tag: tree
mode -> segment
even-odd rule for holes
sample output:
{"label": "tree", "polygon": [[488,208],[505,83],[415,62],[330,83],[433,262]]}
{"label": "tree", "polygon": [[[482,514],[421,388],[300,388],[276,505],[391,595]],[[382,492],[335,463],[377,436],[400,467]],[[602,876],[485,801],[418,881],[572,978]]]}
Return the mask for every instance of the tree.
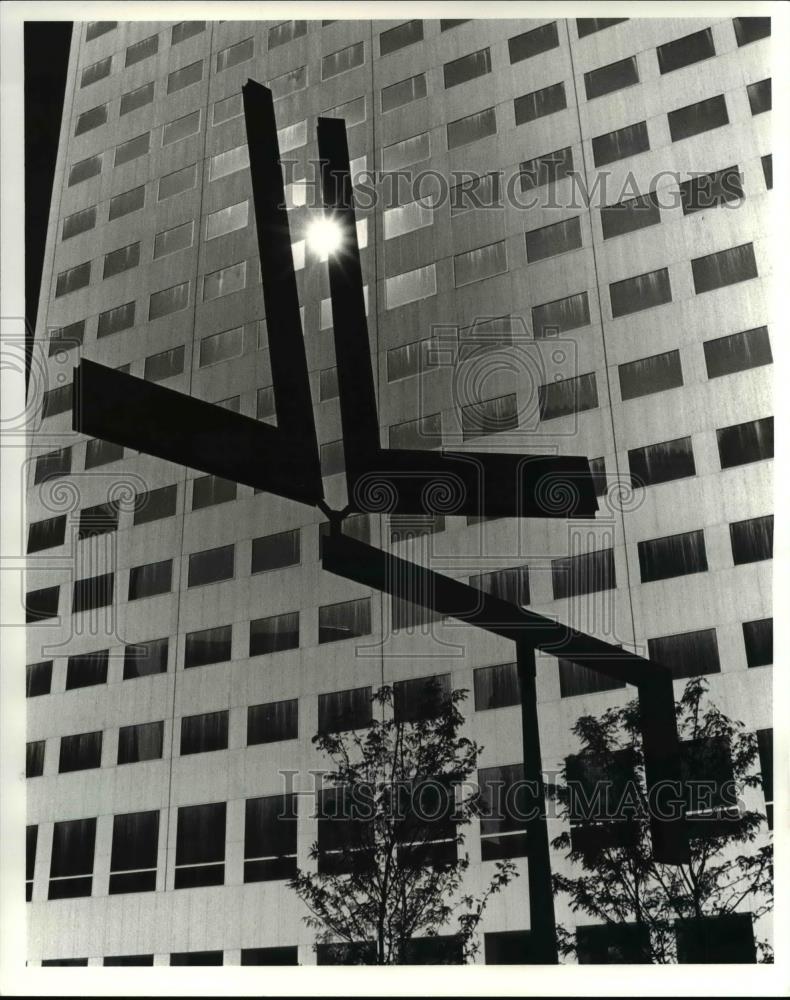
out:
{"label": "tree", "polygon": [[[570,820],[570,829],[551,842],[582,870],[577,875],[553,875],[554,894],[568,894],[571,909],[609,926],[613,944],[609,960],[666,963],[684,960],[682,940],[693,949],[705,946],[705,918],[717,917],[724,936],[747,906],[754,919],[771,910],[773,878],[772,845],[765,835],[764,814],[744,808],[738,797],[744,788],[760,786],[760,777],[754,766],[758,751],[756,736],[707,701],[708,683],[700,677],[689,679],[676,709],[679,736],[683,744],[683,798],[689,811],[690,862],[679,866],[658,863],[652,859],[637,702],[609,710],[599,717],[581,716],[572,730],[582,743],[580,753],[566,759],[561,782],[549,786],[549,793],[559,804],[560,815]],[[566,956],[577,952],[578,942],[564,927],[559,929],[560,952]],[[758,942],[762,961],[773,961],[769,944]]]}
{"label": "tree", "polygon": [[[478,898],[463,892],[463,878],[469,866],[469,856],[461,853],[467,825],[476,811],[479,796],[466,781],[475,771],[481,746],[458,733],[464,721],[458,707],[468,692],[459,689],[446,694],[435,686],[421,702],[421,717],[408,722],[395,720],[393,688],[384,685],[371,696],[383,716],[359,730],[317,733],[312,743],[331,760],[319,814],[319,837],[310,852],[318,871],[299,871],[289,883],[311,912],[304,920],[317,931],[316,945],[328,945],[334,960],[349,964],[390,964],[419,962],[428,943],[430,962],[468,961],[477,951],[476,930],[488,901],[517,874],[513,862],[499,862],[485,891]],[[439,937],[439,931],[453,926],[453,935]]]}

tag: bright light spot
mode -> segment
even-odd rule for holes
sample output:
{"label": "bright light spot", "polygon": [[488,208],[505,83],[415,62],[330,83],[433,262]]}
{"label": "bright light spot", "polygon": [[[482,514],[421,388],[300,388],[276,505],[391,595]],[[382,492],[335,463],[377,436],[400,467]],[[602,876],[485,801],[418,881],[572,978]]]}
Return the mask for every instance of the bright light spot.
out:
{"label": "bright light spot", "polygon": [[307,230],[306,236],[311,252],[323,260],[338,250],[342,242],[342,231],[338,223],[331,219],[325,218],[320,218],[311,223]]}

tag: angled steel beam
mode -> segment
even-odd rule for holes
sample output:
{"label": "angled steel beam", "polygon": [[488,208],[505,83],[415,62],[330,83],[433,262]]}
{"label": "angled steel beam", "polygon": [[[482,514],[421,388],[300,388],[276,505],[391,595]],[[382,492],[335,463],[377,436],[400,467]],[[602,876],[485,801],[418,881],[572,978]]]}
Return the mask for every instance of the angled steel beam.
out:
{"label": "angled steel beam", "polygon": [[218,406],[84,359],[75,367],[72,420],[74,430],[214,475],[233,480],[313,506],[321,499],[321,481],[302,460],[300,440],[276,428]]}
{"label": "angled steel beam", "polygon": [[[677,732],[671,672],[666,667],[526,609],[514,605],[460,582],[372,547],[335,530],[322,538],[322,567],[340,576],[471,624],[516,642],[518,649],[536,649],[571,660],[594,671],[636,686],[643,725],[643,748],[648,794],[654,794],[661,783],[677,795],[681,785],[680,749]],[[651,809],[650,822],[654,853],[657,860],[678,864],[688,862],[688,842],[684,817],[670,812],[666,815]]]}
{"label": "angled steel beam", "polygon": [[[587,457],[528,456],[479,452],[440,452],[380,448],[379,425],[367,325],[345,122],[339,119],[319,118],[317,124],[324,212],[341,228],[341,248],[328,262],[341,415],[350,509],[369,512],[432,513],[549,517],[590,517],[599,509]],[[388,497],[387,507],[380,506],[383,495]],[[441,495],[440,508],[431,501]]]}

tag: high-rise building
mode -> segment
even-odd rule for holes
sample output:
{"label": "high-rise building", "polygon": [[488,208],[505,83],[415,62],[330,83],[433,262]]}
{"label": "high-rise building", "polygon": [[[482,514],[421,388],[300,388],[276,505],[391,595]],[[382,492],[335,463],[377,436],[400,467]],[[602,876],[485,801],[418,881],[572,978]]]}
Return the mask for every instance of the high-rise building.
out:
{"label": "high-rise building", "polygon": [[[467,690],[467,731],[483,744],[481,780],[514,780],[523,754],[511,643],[451,621],[439,620],[322,571],[318,558],[322,516],[303,506],[71,432],[72,366],[84,357],[266,421],[274,412],[241,92],[248,77],[271,86],[275,102],[314,407],[329,503],[341,508],[345,489],[327,266],[305,240],[318,203],[316,117],[345,118],[358,197],[358,231],[384,445],[585,455],[592,463],[601,510],[590,520],[355,517],[345,531],[665,663],[678,680],[705,673],[715,702],[759,734],[764,787],[746,790],[756,808],[770,807],[772,616],[771,258],[766,237],[772,197],[770,18],[717,18],[100,23],[75,23],[41,292],[32,385],[42,401],[28,464],[28,960],[34,964],[312,964],[314,935],[286,881],[318,835],[312,797],[287,792],[309,789],[308,771],[321,765],[310,738],[328,720],[350,728],[364,721],[371,689],[398,684],[404,712],[420,702],[425,679]],[[467,833],[472,891],[484,886],[494,857],[514,857],[521,874],[486,910],[479,961],[517,961],[529,928],[527,863],[517,825],[483,829],[475,822]],[[578,716],[624,703],[630,692],[567,662],[538,658],[539,713],[544,767],[555,771],[577,746],[571,729]],[[557,918],[572,929],[581,920],[558,898]]]}

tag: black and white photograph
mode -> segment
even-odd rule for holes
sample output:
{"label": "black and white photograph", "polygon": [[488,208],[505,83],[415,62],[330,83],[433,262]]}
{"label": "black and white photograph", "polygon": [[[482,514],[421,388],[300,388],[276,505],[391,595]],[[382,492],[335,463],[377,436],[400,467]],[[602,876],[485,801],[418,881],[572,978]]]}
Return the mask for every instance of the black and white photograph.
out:
{"label": "black and white photograph", "polygon": [[772,158],[786,165],[788,6],[769,3],[17,3],[2,10],[2,407],[1,434],[2,929],[0,991],[8,995],[788,995],[788,740],[782,726],[790,683],[774,665],[774,608],[787,602],[787,532],[773,521],[786,460],[773,432],[784,410],[787,197]]}

